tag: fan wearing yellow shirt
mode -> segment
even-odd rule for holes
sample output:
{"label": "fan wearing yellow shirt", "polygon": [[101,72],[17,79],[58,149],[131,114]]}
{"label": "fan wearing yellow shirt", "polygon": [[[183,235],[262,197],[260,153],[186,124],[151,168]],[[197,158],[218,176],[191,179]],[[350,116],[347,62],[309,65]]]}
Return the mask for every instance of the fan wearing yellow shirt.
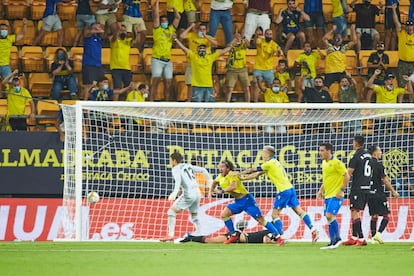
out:
{"label": "fan wearing yellow shirt", "polygon": [[336,217],[344,200],[344,191],[346,188],[350,179],[348,172],[344,163],[333,156],[333,146],[329,143],[322,143],[319,148],[319,155],[322,160],[322,169],[323,181],[316,198],[321,199],[323,196],[325,200],[325,215],[328,223],[330,242],[327,247],[323,247],[320,249],[336,249],[342,242],[339,231],[339,226]]}
{"label": "fan wearing yellow shirt", "polygon": [[[211,47],[217,47],[217,42],[215,38],[207,34],[207,25],[201,22],[197,28],[195,23],[192,23],[188,28],[181,33],[179,37],[180,41],[187,40],[188,48],[194,52],[197,52],[197,47],[200,45],[206,45],[206,53],[211,53]],[[191,64],[189,61],[186,65],[185,78],[185,82],[187,86],[187,99],[190,101],[192,97],[192,88],[191,84],[192,78],[192,71]]]}
{"label": "fan wearing yellow shirt", "polygon": [[323,59],[326,57],[322,53],[318,47],[317,50],[312,50],[311,44],[309,42],[305,42],[303,48],[304,52],[299,54],[295,61],[295,65],[301,69],[301,75],[303,78],[305,87],[314,87],[314,80],[317,75],[316,68],[317,63],[318,59]]}
{"label": "fan wearing yellow shirt", "polygon": [[[147,84],[142,83],[138,85],[137,89],[132,90],[127,94],[126,101],[131,102],[144,102],[147,97],[148,99],[149,89],[149,88]],[[143,131],[145,128],[143,124],[142,120],[139,120],[135,119],[134,122],[137,123],[133,125],[134,129],[137,129]]]}
{"label": "fan wearing yellow shirt", "polygon": [[228,193],[236,200],[226,206],[221,213],[221,217],[230,233],[228,240],[224,241],[225,244],[229,244],[238,241],[239,236],[235,230],[231,215],[238,214],[244,211],[272,233],[271,239],[275,241],[278,246],[285,244],[285,240],[281,236],[279,232],[273,224],[265,220],[261,212],[253,195],[249,193],[237,175],[234,175],[234,164],[228,160],[224,160],[219,165],[220,174],[213,182],[209,191],[208,197],[211,198],[213,193],[220,194]]}
{"label": "fan wearing yellow shirt", "polygon": [[221,56],[230,51],[231,47],[230,46],[222,50],[217,50],[211,54],[207,54],[207,49],[206,45],[202,44],[197,46],[197,53],[184,46],[179,40],[175,38],[174,40],[181,49],[186,53],[189,60],[191,64],[192,72],[192,79],[191,83],[192,87],[192,93],[191,102],[215,102],[215,97],[213,91],[212,66],[214,62]]}
{"label": "fan wearing yellow shirt", "polygon": [[258,96],[259,88],[257,84],[257,76],[259,76],[260,80],[264,79],[269,87],[272,83],[274,78],[273,65],[273,60],[276,54],[279,57],[282,51],[278,44],[273,40],[273,31],[270,29],[266,29],[264,38],[258,38],[256,42],[257,55],[256,56],[253,73],[253,80],[254,84],[253,95],[253,101],[256,102],[258,101]]}
{"label": "fan wearing yellow shirt", "polygon": [[254,179],[261,175],[266,174],[269,179],[276,188],[276,196],[274,201],[272,214],[273,222],[277,230],[281,233],[283,233],[283,226],[280,217],[282,210],[288,206],[292,208],[295,213],[302,219],[310,230],[312,235],[312,243],[315,243],[319,237],[319,233],[313,225],[309,216],[301,207],[294,188],[283,166],[275,157],[275,148],[271,146],[265,146],[262,151],[262,157],[264,161],[262,165],[255,168],[247,169],[237,174],[242,181]]}
{"label": "fan wearing yellow shirt", "polygon": [[[399,87],[404,87],[404,81],[402,75],[409,73],[414,72],[414,22],[413,18],[408,19],[405,23],[405,28],[403,29],[396,13],[397,6],[394,2],[392,5],[393,19],[397,33],[398,37],[398,53],[399,59],[397,69],[397,78]],[[410,102],[412,102],[412,98],[410,96]],[[412,2],[411,0],[411,5],[413,5]]]}
{"label": "fan wearing yellow shirt", "polygon": [[165,100],[170,100],[173,72],[173,65],[171,61],[171,53],[173,34],[175,34],[177,28],[181,17],[178,11],[173,7],[175,17],[171,25],[169,25],[167,17],[164,15],[160,16],[159,5],[159,0],[156,0],[154,9],[153,36],[153,49],[151,62],[152,84],[150,98],[151,102],[154,100],[157,92],[159,83],[162,77],[164,79],[165,89]]}
{"label": "fan wearing yellow shirt", "polygon": [[171,25],[175,18],[175,10],[178,11],[178,12],[180,16],[180,20],[178,26],[177,25],[178,34],[182,32],[188,25],[187,13],[184,12],[184,0],[167,0],[167,18],[169,23]]}
{"label": "fan wearing yellow shirt", "polygon": [[287,62],[285,59],[281,59],[278,61],[278,65],[277,68],[275,72],[275,78],[279,79],[280,81],[281,86],[286,86],[288,85],[288,81],[290,81],[290,74],[288,70],[287,69]]}

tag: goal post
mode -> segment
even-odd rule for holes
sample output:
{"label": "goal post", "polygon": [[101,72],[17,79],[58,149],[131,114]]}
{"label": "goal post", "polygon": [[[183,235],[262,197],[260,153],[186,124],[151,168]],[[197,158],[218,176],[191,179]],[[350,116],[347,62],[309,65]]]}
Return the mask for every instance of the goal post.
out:
{"label": "goal post", "polygon": [[[63,210],[58,238],[68,240],[157,240],[167,234],[167,211],[171,204],[167,199],[174,186],[169,158],[171,153],[178,151],[184,155],[184,162],[196,162],[207,169],[214,179],[219,173],[218,164],[224,160],[232,161],[238,171],[262,164],[261,149],[266,145],[273,145],[277,151],[276,156],[285,168],[296,189],[301,204],[321,233],[321,240],[328,240],[326,221],[323,215],[323,201],[315,198],[322,181],[321,162],[318,153],[320,143],[329,142],[334,145],[334,155],[347,164],[352,153],[352,139],[357,133],[366,137],[366,145],[379,145],[383,152],[382,160],[394,188],[401,194],[401,198],[388,198],[391,210],[389,225],[383,235],[384,240],[401,241],[414,239],[414,161],[414,104],[328,104],[206,103],[154,102],[109,102],[77,101],[75,105],[62,105],[65,132]],[[227,196],[215,197],[209,200],[206,195],[208,189],[202,179],[199,183],[202,196],[199,217],[203,235],[218,235],[227,232],[224,224],[220,219],[220,212],[232,199]],[[276,190],[264,175],[255,180],[244,182],[248,190],[254,195],[263,214],[269,219]],[[311,234],[302,221],[288,208],[281,213],[286,238],[302,241],[310,240]],[[188,212],[184,211],[177,215],[176,237],[194,231]],[[339,212],[340,230],[343,238],[347,238],[350,227],[349,203],[347,199]],[[248,220],[247,232],[262,229],[256,222],[243,213],[233,217],[233,222],[243,219]],[[366,207],[362,220],[365,237],[369,236],[369,213]],[[100,200],[91,205],[86,198],[90,191],[98,192]]]}

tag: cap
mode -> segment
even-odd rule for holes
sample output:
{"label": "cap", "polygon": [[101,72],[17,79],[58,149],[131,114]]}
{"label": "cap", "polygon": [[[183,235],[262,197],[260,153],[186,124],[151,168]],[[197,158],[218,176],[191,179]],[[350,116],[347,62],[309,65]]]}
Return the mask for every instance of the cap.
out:
{"label": "cap", "polygon": [[408,19],[405,24],[406,25],[414,25],[414,21],[412,19]]}
{"label": "cap", "polygon": [[385,80],[392,79],[390,78],[395,78],[394,74],[392,73],[387,73],[385,77]]}

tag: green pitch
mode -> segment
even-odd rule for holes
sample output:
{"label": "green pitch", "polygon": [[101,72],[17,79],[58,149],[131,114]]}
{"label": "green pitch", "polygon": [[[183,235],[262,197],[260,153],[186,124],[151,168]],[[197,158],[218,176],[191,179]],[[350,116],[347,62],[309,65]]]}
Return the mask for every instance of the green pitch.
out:
{"label": "green pitch", "polygon": [[229,245],[188,243],[184,244],[162,243],[147,243],[95,242],[81,243],[15,242],[13,243],[0,243],[0,272],[2,276],[15,275],[61,275],[137,275],[141,276],[154,275],[202,276],[207,275],[215,276],[240,275],[259,276],[282,275],[290,276],[303,275],[327,275],[332,276],[347,275],[385,275],[390,276],[413,275],[414,267],[414,251],[410,250],[414,243],[387,243],[383,245],[369,245],[365,247],[348,247],[342,246],[335,250],[319,250],[325,243],[315,244],[291,242],[280,248],[274,245],[234,244]]}

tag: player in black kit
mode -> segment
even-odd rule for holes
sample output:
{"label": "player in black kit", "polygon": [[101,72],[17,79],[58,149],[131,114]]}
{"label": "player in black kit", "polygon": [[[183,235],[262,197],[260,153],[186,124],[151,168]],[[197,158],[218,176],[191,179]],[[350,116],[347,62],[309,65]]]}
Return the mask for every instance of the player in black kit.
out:
{"label": "player in black kit", "polygon": [[[368,147],[368,151],[372,157],[371,169],[372,167],[372,181],[371,192],[368,199],[369,212],[371,217],[371,221],[370,225],[372,238],[371,242],[375,244],[383,244],[381,234],[385,229],[388,223],[389,217],[388,219],[389,209],[387,200],[387,196],[384,191],[384,185],[391,193],[392,197],[399,197],[399,195],[392,186],[390,182],[385,173],[384,166],[380,160],[382,156],[382,152],[380,147],[376,145]],[[382,216],[382,220],[377,232],[377,221],[379,216]]]}
{"label": "player in black kit", "polygon": [[353,146],[355,152],[349,163],[348,170],[349,175],[352,176],[352,184],[349,197],[350,201],[351,216],[352,222],[352,236],[349,240],[344,242],[343,245],[353,245],[362,246],[367,245],[366,241],[364,238],[361,224],[360,211],[364,210],[365,206],[367,203],[371,188],[371,181],[372,171],[371,164],[372,160],[371,156],[364,148],[364,144],[365,140],[364,137],[358,135],[354,137]]}

